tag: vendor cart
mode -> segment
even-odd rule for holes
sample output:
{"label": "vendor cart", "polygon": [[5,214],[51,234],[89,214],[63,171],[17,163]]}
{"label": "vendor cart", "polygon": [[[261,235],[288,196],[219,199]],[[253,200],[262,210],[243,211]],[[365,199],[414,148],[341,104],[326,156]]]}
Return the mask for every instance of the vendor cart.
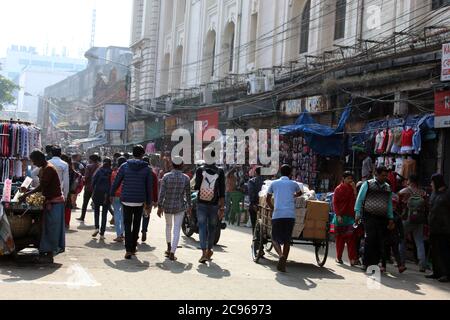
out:
{"label": "vendor cart", "polygon": [[10,225],[15,247],[15,254],[26,248],[39,248],[41,233],[41,220],[43,209],[43,207],[37,207],[31,206],[25,203],[12,203],[3,202],[3,211],[7,218]]}
{"label": "vendor cart", "polygon": [[[257,221],[255,227],[251,249],[253,261],[257,263],[264,253],[264,250],[269,251],[272,249],[271,232],[271,223],[272,213],[271,209],[266,206],[259,205],[258,210]],[[305,245],[314,246],[317,264],[321,267],[325,265],[327,258],[329,246],[329,228],[330,224],[329,221],[323,221],[323,226],[325,229],[323,236],[315,237],[309,236],[308,238],[304,237],[304,232],[301,232],[300,236],[292,238],[291,244],[296,245]]]}

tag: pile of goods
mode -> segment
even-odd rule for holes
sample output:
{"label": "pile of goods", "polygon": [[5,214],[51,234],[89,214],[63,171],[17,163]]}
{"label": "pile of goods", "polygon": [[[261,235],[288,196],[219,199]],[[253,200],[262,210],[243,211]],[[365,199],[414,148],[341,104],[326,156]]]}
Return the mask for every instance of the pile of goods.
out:
{"label": "pile of goods", "polygon": [[43,193],[34,193],[26,198],[26,201],[28,205],[35,207],[42,207],[44,206],[45,198],[42,194]]}
{"label": "pile of goods", "polygon": [[[327,226],[329,219],[330,207],[329,203],[317,200],[315,192],[311,190],[305,185],[299,183],[303,195],[295,199],[296,217],[292,238],[299,238],[315,240],[321,240],[326,238]],[[259,205],[260,205],[262,223],[270,229],[271,229],[271,221],[272,213],[267,205],[267,191],[272,181],[266,181],[259,195],[260,199]]]}

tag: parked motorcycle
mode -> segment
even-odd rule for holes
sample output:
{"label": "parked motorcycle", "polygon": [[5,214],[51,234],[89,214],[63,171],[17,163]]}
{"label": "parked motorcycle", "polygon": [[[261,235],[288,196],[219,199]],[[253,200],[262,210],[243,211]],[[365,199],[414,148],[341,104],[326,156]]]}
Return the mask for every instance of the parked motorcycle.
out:
{"label": "parked motorcycle", "polygon": [[[192,237],[193,233],[199,233],[198,221],[197,217],[197,213],[198,191],[191,193],[192,213],[190,217],[188,213],[185,213],[183,220],[182,226],[182,230],[184,234],[188,237]],[[218,220],[215,237],[214,245],[216,245],[219,241],[221,233],[221,230],[226,229],[227,224],[221,221],[223,220]]]}

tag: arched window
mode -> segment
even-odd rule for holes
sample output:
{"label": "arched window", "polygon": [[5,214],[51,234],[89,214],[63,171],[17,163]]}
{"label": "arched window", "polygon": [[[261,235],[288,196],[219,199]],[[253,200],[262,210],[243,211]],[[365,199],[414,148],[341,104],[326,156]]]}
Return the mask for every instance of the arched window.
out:
{"label": "arched window", "polygon": [[334,40],[340,39],[345,37],[345,32],[346,12],[346,0],[337,0],[336,3],[335,28]]}
{"label": "arched window", "polygon": [[301,21],[300,40],[300,53],[304,53],[308,51],[309,34],[310,16],[310,0],[308,0],[306,3],[302,13]]}

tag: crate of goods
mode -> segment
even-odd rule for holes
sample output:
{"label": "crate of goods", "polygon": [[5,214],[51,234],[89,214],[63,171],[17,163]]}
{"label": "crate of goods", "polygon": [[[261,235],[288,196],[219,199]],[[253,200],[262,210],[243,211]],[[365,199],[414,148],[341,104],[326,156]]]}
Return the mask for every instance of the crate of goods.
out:
{"label": "crate of goods", "polygon": [[303,238],[308,239],[326,239],[327,226],[329,219],[329,214],[330,208],[327,202],[308,200],[307,203],[305,223],[303,231]]}
{"label": "crate of goods", "polygon": [[260,196],[259,199],[259,205],[262,207],[266,207],[267,205],[267,197],[265,194],[264,196]]}

